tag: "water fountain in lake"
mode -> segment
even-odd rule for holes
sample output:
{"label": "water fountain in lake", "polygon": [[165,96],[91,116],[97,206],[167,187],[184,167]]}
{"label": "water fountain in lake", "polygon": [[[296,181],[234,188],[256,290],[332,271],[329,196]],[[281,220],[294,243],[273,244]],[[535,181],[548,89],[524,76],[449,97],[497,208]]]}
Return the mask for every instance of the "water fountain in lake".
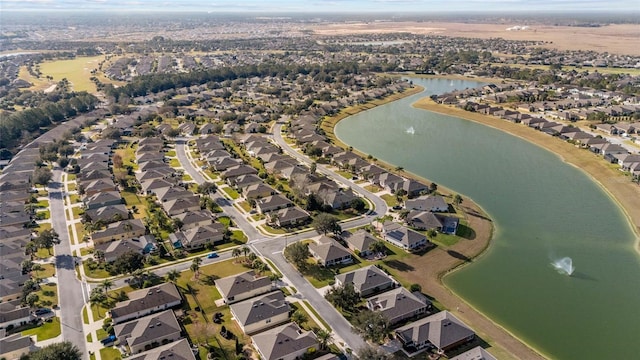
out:
{"label": "water fountain in lake", "polygon": [[409,127],[406,131],[407,134],[411,134],[411,135],[415,134],[415,131],[412,125],[411,127]]}
{"label": "water fountain in lake", "polygon": [[557,260],[552,263],[553,266],[559,273],[571,276],[575,269],[573,265],[572,260],[570,257],[564,257],[562,258]]}

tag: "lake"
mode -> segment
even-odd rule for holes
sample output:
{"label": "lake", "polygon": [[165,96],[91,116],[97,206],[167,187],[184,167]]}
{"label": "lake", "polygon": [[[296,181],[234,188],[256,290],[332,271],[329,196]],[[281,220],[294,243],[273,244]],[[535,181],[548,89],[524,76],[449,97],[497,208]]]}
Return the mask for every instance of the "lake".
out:
{"label": "lake", "polygon": [[[425,87],[425,92],[351,116],[336,125],[336,135],[346,144],[470,197],[482,207],[494,221],[495,229],[493,241],[488,251],[475,262],[443,278],[446,285],[477,309],[546,356],[555,359],[637,358],[640,353],[640,310],[640,258],[634,250],[635,235],[619,207],[595,182],[579,169],[565,163],[557,156],[526,141],[495,129],[461,119],[414,108],[410,105],[421,97],[481,85],[471,81],[412,78],[414,83]],[[551,263],[564,257],[571,257],[575,270],[572,276],[560,273]]]}

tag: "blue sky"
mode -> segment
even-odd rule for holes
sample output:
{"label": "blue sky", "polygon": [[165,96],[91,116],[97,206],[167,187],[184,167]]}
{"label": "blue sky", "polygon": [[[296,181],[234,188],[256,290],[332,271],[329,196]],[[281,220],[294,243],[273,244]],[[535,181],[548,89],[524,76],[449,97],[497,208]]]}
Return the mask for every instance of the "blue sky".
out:
{"label": "blue sky", "polygon": [[0,10],[133,10],[235,12],[277,13],[282,12],[355,12],[404,12],[413,13],[417,12],[492,11],[526,12],[535,11],[640,11],[640,0],[465,0],[305,0],[0,0]]}

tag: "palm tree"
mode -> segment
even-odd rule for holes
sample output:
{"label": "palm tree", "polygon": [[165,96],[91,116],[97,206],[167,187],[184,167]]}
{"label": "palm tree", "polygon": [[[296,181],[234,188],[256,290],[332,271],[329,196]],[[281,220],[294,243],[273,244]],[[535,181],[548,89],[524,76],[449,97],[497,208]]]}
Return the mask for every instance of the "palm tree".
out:
{"label": "palm tree", "polygon": [[174,269],[170,271],[166,274],[166,276],[167,280],[175,284],[178,278],[180,278],[180,273],[178,270]]}
{"label": "palm tree", "polygon": [[460,205],[461,204],[463,200],[461,196],[458,194],[457,193],[454,197],[453,201],[456,206]]}
{"label": "palm tree", "polygon": [[307,321],[307,317],[305,314],[298,310],[296,310],[291,316],[291,321],[292,321],[298,325],[301,326],[301,324]]}
{"label": "palm tree", "polygon": [[202,261],[202,259],[198,257],[196,257],[195,259],[194,257],[192,264],[190,268],[193,272],[196,279],[198,278],[199,274],[200,265]]}
{"label": "palm tree", "polygon": [[104,290],[107,297],[108,297],[108,290],[114,286],[114,284],[111,280],[107,279],[104,279],[101,283],[100,285]]}
{"label": "palm tree", "polygon": [[100,306],[101,306],[105,303],[107,298],[103,291],[101,287],[98,287],[93,289],[90,295],[89,301],[92,306],[96,306],[98,310],[98,317],[100,317]]}
{"label": "palm tree", "polygon": [[36,279],[38,276],[38,271],[41,271],[45,269],[39,264],[36,263],[32,265],[31,270],[32,272],[33,270],[36,274]]}
{"label": "palm tree", "polygon": [[33,260],[35,254],[37,253],[38,247],[36,243],[32,241],[31,241],[27,243],[25,247],[25,255],[29,255],[32,260]]}
{"label": "palm tree", "polygon": [[331,341],[332,337],[332,333],[323,329],[320,329],[316,331],[316,336],[320,344],[320,349],[325,349],[328,343]]}
{"label": "palm tree", "polygon": [[240,256],[242,252],[243,251],[239,248],[234,248],[232,251],[232,257],[236,258]]}
{"label": "palm tree", "polygon": [[241,248],[243,254],[246,259],[247,256],[249,252],[250,254],[250,250],[247,246],[243,246],[242,249]]}

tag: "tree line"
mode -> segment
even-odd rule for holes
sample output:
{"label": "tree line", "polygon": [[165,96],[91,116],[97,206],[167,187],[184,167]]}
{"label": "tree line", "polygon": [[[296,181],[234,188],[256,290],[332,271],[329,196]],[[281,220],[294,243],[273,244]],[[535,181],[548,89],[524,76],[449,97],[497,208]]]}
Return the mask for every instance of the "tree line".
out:
{"label": "tree line", "polygon": [[20,143],[24,143],[45,132],[47,127],[53,124],[57,123],[74,116],[94,110],[99,101],[95,96],[83,91],[84,92],[72,93],[72,97],[55,102],[48,101],[41,104],[39,106],[10,114],[0,113],[0,148],[9,149],[15,149]]}

